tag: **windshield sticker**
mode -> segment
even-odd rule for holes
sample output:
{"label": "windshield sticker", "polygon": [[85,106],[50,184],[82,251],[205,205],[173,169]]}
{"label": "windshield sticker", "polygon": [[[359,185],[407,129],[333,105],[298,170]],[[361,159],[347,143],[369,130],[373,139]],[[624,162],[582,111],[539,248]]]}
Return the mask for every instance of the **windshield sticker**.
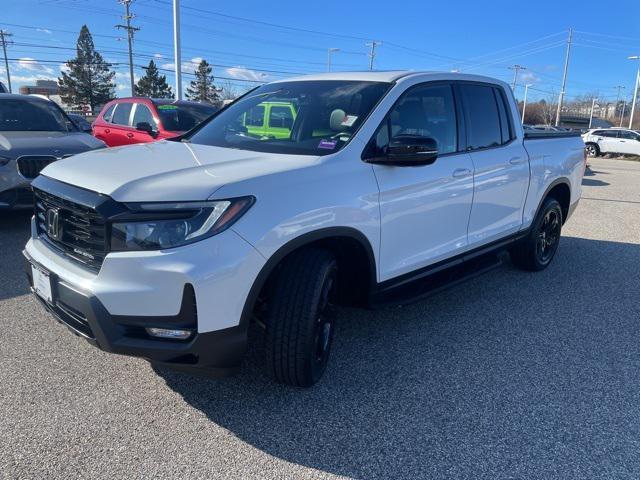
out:
{"label": "windshield sticker", "polygon": [[319,144],[317,148],[326,149],[333,149],[337,146],[337,141],[335,140],[330,140],[322,139]]}
{"label": "windshield sticker", "polygon": [[179,108],[175,105],[158,105],[157,108],[159,110],[176,110]]}
{"label": "windshield sticker", "polygon": [[352,115],[345,115],[341,123],[342,126],[351,127],[355,123],[358,118],[358,116]]}

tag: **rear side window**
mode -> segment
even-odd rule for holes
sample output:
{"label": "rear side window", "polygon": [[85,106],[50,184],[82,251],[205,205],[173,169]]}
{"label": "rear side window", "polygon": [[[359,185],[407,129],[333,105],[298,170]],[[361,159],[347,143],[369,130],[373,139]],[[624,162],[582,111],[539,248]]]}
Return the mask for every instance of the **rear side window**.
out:
{"label": "rear side window", "polygon": [[111,122],[115,124],[129,126],[129,120],[132,107],[132,103],[119,103],[115,109],[115,112],[113,113]]}
{"label": "rear side window", "polygon": [[110,106],[103,115],[103,120],[107,122],[112,122],[112,118],[114,110],[115,110],[116,104],[114,104]]}
{"label": "rear side window", "polygon": [[507,107],[506,104],[506,100],[503,94],[500,89],[494,88],[494,93],[498,107],[500,120],[501,130],[501,136],[502,144],[506,144],[514,138],[511,127],[511,124],[509,120]]}
{"label": "rear side window", "polygon": [[638,140],[639,136],[635,132],[629,131],[619,131],[619,138],[634,140]]}
{"label": "rear side window", "polygon": [[269,125],[270,127],[291,129],[293,125],[293,116],[290,108],[281,106],[272,106],[270,110],[269,121]]}
{"label": "rear side window", "polygon": [[499,113],[493,87],[485,85],[478,85],[462,84],[460,88],[464,105],[467,135],[467,144],[469,150],[494,147],[502,145],[502,132]]}

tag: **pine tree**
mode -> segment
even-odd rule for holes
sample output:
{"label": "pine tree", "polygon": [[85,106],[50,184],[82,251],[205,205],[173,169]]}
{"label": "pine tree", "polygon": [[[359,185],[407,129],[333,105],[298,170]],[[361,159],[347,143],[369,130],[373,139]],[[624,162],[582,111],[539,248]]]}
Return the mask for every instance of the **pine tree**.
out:
{"label": "pine tree", "polygon": [[150,60],[144,76],[140,78],[140,79],[135,87],[135,95],[155,98],[173,98],[173,93],[171,87],[167,84],[166,75],[161,75],[153,60]]}
{"label": "pine tree", "polygon": [[190,85],[187,89],[186,96],[189,100],[208,102],[214,104],[220,104],[220,98],[217,90],[214,85],[214,78],[212,74],[212,67],[204,60],[202,60],[195,71],[195,80],[191,81]]}
{"label": "pine tree", "polygon": [[89,105],[92,111],[98,106],[102,105],[115,97],[115,85],[113,81],[115,73],[111,71],[101,55],[96,51],[92,37],[87,26],[83,24],[76,45],[77,57],[66,62],[69,72],[61,72],[62,77],[58,78],[59,89],[62,101],[76,108],[80,108],[84,105]]}

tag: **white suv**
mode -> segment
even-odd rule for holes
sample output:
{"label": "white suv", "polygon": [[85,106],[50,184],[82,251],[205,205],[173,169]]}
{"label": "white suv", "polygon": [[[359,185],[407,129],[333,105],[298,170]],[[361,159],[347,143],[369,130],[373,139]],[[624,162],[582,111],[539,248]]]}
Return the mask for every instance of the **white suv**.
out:
{"label": "white suv", "polygon": [[588,155],[593,157],[607,153],[611,153],[640,156],[640,132],[634,130],[619,128],[610,128],[608,129],[592,129],[582,135],[585,144],[585,148]]}
{"label": "white suv", "polygon": [[509,249],[516,264],[528,270],[546,269],[557,251],[562,225],[579,202],[584,164],[584,146],[579,136],[564,132],[523,132],[510,86],[492,78],[450,73],[385,72],[351,72],[318,75],[274,82],[251,91],[178,140],[116,148],[76,156],[48,166],[33,184],[37,202],[31,237],[25,249],[28,274],[37,297],[65,326],[103,350],[137,356],[182,369],[227,370],[238,366],[247,344],[247,328],[252,320],[264,329],[267,369],[277,381],[309,387],[321,377],[327,365],[336,319],[332,304],[375,306],[412,300],[495,264],[497,250]]}

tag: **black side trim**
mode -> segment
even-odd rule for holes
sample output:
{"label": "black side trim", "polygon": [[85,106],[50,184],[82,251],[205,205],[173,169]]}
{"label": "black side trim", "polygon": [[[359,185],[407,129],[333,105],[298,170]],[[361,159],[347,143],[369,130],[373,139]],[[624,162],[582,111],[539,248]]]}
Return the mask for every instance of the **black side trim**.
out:
{"label": "black side trim", "polygon": [[255,303],[267,280],[282,259],[295,250],[303,246],[320,240],[327,239],[344,237],[356,240],[365,248],[369,261],[369,277],[371,280],[370,290],[375,287],[377,278],[376,263],[374,254],[371,246],[366,236],[356,229],[348,227],[329,227],[304,234],[292,240],[281,247],[269,258],[256,278],[252,286],[244,306],[240,322],[240,326],[248,326],[252,316]]}
{"label": "black side trim", "polygon": [[580,132],[566,131],[542,131],[536,132],[526,131],[524,135],[525,140],[549,139],[558,138],[577,137],[581,136]]}
{"label": "black side trim", "polygon": [[[571,197],[571,188],[570,181],[564,177],[560,177],[552,182],[547,188],[542,196],[533,218],[536,218],[545,200],[552,189],[561,184],[566,185],[569,189],[570,195]],[[567,214],[567,218],[563,218],[563,224],[569,216]],[[571,203],[569,207],[571,209]]]}
{"label": "black side trim", "polygon": [[496,252],[505,249],[512,244],[522,239],[528,235],[529,231],[528,229],[516,233],[504,238],[463,253],[417,270],[385,281],[378,284],[372,293],[372,297],[378,297],[398,288],[433,275],[437,273],[470,261],[478,257]]}

